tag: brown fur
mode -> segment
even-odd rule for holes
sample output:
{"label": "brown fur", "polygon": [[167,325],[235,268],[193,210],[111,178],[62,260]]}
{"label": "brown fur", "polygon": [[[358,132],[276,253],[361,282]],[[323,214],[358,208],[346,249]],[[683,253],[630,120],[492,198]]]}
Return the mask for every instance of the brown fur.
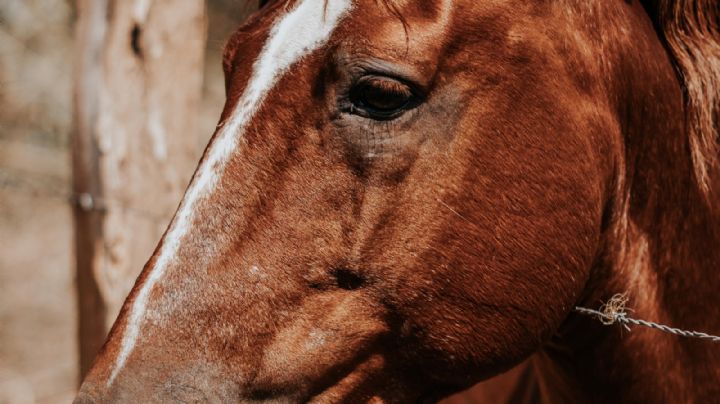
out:
{"label": "brown fur", "polygon": [[[704,192],[710,194],[715,193],[720,180],[718,170],[718,127],[720,116],[720,2],[712,0],[648,0],[647,8],[673,58],[683,84],[686,101],[687,129],[690,138],[695,174]],[[717,195],[707,195],[711,202],[717,201]]]}
{"label": "brown fur", "polygon": [[[526,361],[511,399],[548,402],[708,402],[718,397],[720,353],[716,346],[640,329],[627,333],[570,313],[575,304],[594,307],[616,292],[628,292],[637,317],[720,334],[720,279],[715,274],[720,258],[720,223],[713,192],[717,118],[717,8],[709,1],[648,4],[653,20],[640,3],[629,1],[455,1],[448,26],[438,22],[441,15],[437,0],[395,1],[392,8],[376,7],[374,0],[357,0],[356,10],[340,25],[327,46],[298,63],[277,84],[247,130],[215,192],[198,207],[198,219],[164,280],[154,288],[141,340],[112,387],[105,386],[126,325],[128,308],[157,256],[148,263],[86,381],[78,401],[226,401],[407,402],[439,399]],[[417,85],[426,96],[421,104],[392,121],[375,121],[342,110],[338,106],[363,71],[385,69]],[[228,100],[222,120],[226,120],[248,82],[252,65],[275,18],[294,2],[271,2],[232,37],[225,58]],[[692,3],[716,14],[688,16],[672,6]]]}

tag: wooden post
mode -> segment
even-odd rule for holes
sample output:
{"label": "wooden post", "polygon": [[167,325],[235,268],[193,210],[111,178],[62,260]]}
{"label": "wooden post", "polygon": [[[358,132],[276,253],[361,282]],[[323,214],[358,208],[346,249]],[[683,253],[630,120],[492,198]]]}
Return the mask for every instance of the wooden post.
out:
{"label": "wooden post", "polygon": [[136,277],[149,257],[175,210],[199,157],[199,144],[196,123],[201,96],[206,24],[204,1],[170,0],[78,0],[77,46],[74,91],[74,131],[72,141],[75,251],[76,258],[81,376],[87,372]]}
{"label": "wooden post", "polygon": [[80,358],[80,368],[83,375],[87,372],[93,357],[102,344],[106,331],[105,318],[107,314],[107,309],[94,276],[94,263],[100,252],[96,250],[102,243],[102,213],[98,210],[92,209],[92,195],[100,199],[102,192],[99,174],[99,156],[94,129],[97,118],[98,87],[100,79],[100,60],[105,32],[105,16],[107,12],[107,0],[78,0],[78,21],[76,29],[76,65],[74,81],[73,118],[73,130],[71,143],[74,202],[73,206],[76,271],[76,280],[78,299],[78,330]]}

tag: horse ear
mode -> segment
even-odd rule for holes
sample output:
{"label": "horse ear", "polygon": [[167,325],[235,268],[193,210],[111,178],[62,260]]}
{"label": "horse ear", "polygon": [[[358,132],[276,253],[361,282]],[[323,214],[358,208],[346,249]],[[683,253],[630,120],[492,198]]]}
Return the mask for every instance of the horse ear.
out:
{"label": "horse ear", "polygon": [[720,58],[720,0],[640,0],[653,22],[675,65],[682,83],[685,97],[688,132],[696,178],[703,192],[709,200],[717,197],[720,189],[720,138],[720,63],[716,63]]}

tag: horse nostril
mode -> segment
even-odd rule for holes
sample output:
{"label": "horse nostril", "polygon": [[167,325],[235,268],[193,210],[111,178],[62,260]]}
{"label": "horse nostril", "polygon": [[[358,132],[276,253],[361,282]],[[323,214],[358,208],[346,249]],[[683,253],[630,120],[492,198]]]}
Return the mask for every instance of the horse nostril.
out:
{"label": "horse nostril", "polygon": [[362,275],[349,269],[345,268],[340,268],[333,271],[333,276],[335,277],[336,281],[338,287],[345,290],[355,290],[361,287],[365,284],[365,280]]}

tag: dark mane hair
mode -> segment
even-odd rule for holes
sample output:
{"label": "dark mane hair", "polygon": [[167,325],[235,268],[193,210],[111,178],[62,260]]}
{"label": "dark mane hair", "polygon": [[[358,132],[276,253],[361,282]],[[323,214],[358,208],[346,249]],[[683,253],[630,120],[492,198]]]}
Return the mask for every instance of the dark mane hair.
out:
{"label": "dark mane hair", "polygon": [[671,55],[684,87],[686,110],[686,122],[696,178],[706,197],[720,190],[712,190],[713,183],[717,186],[720,174],[719,154],[720,96],[720,0],[644,0],[644,4]]}

